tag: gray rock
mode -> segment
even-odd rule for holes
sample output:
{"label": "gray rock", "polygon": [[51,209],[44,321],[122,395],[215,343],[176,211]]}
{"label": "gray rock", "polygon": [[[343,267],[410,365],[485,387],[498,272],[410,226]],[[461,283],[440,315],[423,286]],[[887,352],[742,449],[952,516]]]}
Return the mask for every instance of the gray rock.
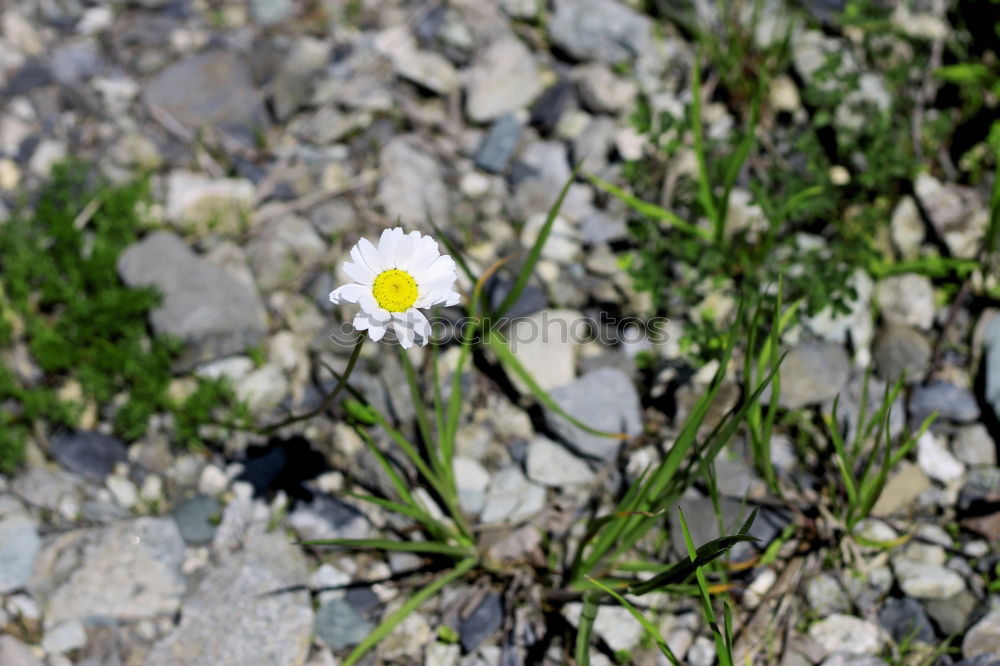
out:
{"label": "gray rock", "polygon": [[[19,513],[15,513],[0,520],[0,595],[25,587],[30,580],[41,544],[35,524],[28,516]],[[1,659],[0,663],[6,663]]]}
{"label": "gray rock", "polygon": [[785,409],[797,409],[810,405],[832,400],[847,384],[850,368],[849,360],[843,347],[835,344],[821,343],[804,343],[792,348],[785,357],[780,369],[780,389],[779,404]]}
{"label": "gray rock", "polygon": [[532,480],[543,485],[556,487],[570,485],[587,483],[593,479],[594,474],[586,463],[558,444],[542,436],[538,436],[528,445],[526,468],[528,477]]}
{"label": "gray rock", "polygon": [[12,636],[8,635],[0,635],[0,664],[7,666],[44,666],[44,663],[36,657],[29,647]]}
{"label": "gray rock", "polygon": [[895,382],[905,371],[907,384],[913,384],[919,382],[928,369],[931,358],[931,347],[927,339],[918,331],[909,327],[890,324],[880,331],[876,338],[874,349],[874,359],[880,377],[890,382]]}
{"label": "gray rock", "polygon": [[926,212],[938,236],[944,241],[952,255],[965,258],[973,258],[980,249],[987,225],[988,213],[984,204],[973,189],[951,184],[943,184],[927,173],[920,173],[914,183],[914,190],[918,200]]}
{"label": "gray rock", "polygon": [[41,643],[42,648],[49,653],[61,654],[79,649],[87,644],[87,635],[83,625],[79,620],[68,620],[54,625],[46,630]]}
{"label": "gray rock", "polygon": [[887,662],[880,658],[873,655],[861,654],[863,655],[842,653],[835,653],[823,661],[819,666],[887,666]]}
{"label": "gray rock", "polygon": [[188,367],[200,361],[236,354],[257,344],[266,330],[266,312],[258,296],[226,272],[195,255],[178,236],[166,231],[157,231],[131,246],[119,257],[118,268],[124,282],[131,287],[154,286],[163,294],[163,301],[150,315],[155,333],[173,336],[186,342],[188,346],[179,363]]}
{"label": "gray rock", "polygon": [[470,119],[477,123],[483,123],[528,106],[542,92],[542,83],[537,64],[530,50],[514,34],[504,34],[479,52],[473,65],[467,73],[466,98],[466,112]]}
{"label": "gray rock", "polygon": [[1000,315],[996,315],[989,322],[985,329],[983,345],[985,353],[984,360],[985,387],[984,391],[985,399],[991,406],[996,416],[1000,419]]}
{"label": "gray rock", "polygon": [[647,17],[638,13],[615,0],[558,0],[555,4],[555,12],[548,24],[548,29],[554,43],[570,55],[580,60],[597,60],[610,65],[635,58],[652,49],[653,44],[652,21]]}
{"label": "gray rock", "polygon": [[500,629],[503,623],[503,604],[500,595],[491,592],[487,594],[469,616],[462,621],[459,627],[459,631],[462,648],[467,653],[473,652],[480,644]]}
{"label": "gray rock", "polygon": [[958,662],[955,662],[953,666],[1000,666],[1000,656],[983,654],[968,659],[964,659]]}
{"label": "gray rock", "polygon": [[398,26],[383,31],[376,39],[376,47],[390,58],[397,73],[403,78],[407,79],[428,90],[440,95],[448,95],[459,87],[459,77],[454,66],[444,57],[431,51],[420,50],[415,40],[406,26]]}
{"label": "gray rock", "polygon": [[315,618],[315,632],[321,641],[332,650],[337,651],[357,645],[371,633],[375,626],[361,615],[345,598],[338,596],[326,602],[318,611]]}
{"label": "gray rock", "polygon": [[189,57],[166,67],[146,86],[143,94],[146,104],[162,109],[192,131],[205,126],[216,126],[251,146],[255,141],[255,131],[267,125],[267,117],[260,94],[253,82],[249,68],[243,61],[228,51],[207,51]]}
{"label": "gray rock", "polygon": [[254,534],[219,566],[209,571],[197,588],[184,601],[184,607],[180,626],[154,646],[144,662],[145,666],[172,666],[183,663],[189,666],[240,666],[253,663],[280,664],[301,664],[307,656],[313,627],[313,616],[307,591],[287,589],[307,584],[308,576],[304,554],[279,532]]}
{"label": "gray rock", "polygon": [[475,459],[463,456],[456,456],[453,460],[454,475],[457,489],[459,506],[464,511],[471,514],[478,514],[482,509],[485,502],[486,492],[490,482],[490,473]]}
{"label": "gray rock", "polygon": [[79,499],[80,482],[79,478],[58,468],[38,467],[29,467],[26,471],[19,474],[12,483],[12,488],[17,495],[30,505],[55,512],[59,512],[63,502],[69,501],[75,505]]}
{"label": "gray rock", "polygon": [[806,597],[811,608],[821,617],[825,617],[837,613],[849,612],[851,608],[851,602],[844,588],[834,576],[828,573],[823,573],[810,579],[806,584]]}
{"label": "gray rock", "polygon": [[967,465],[992,467],[997,465],[997,452],[996,445],[985,426],[980,423],[976,423],[960,428],[953,442],[952,447],[954,454],[959,461]]}
{"label": "gray rock", "polygon": [[257,282],[262,290],[269,291],[279,288],[296,289],[325,254],[326,245],[308,221],[295,215],[269,221],[260,228],[246,249],[247,258]]}
{"label": "gray rock", "polygon": [[421,150],[413,140],[404,136],[395,136],[383,147],[379,155],[381,177],[378,188],[378,198],[385,210],[387,217],[394,221],[398,220],[404,225],[425,228],[428,220],[432,220],[441,227],[446,227],[449,219],[449,198],[438,163],[432,156]]}
{"label": "gray rock", "polygon": [[587,125],[585,131],[573,142],[573,150],[574,160],[580,163],[582,173],[599,173],[604,170],[608,162],[608,156],[613,145],[618,128],[615,120],[602,116],[595,116]]}
{"label": "gray rock", "polygon": [[515,213],[524,220],[535,214],[546,214],[555,202],[561,190],[571,175],[571,171],[566,146],[560,141],[542,141],[529,144],[522,152],[511,174],[511,179],[514,186],[514,195]]}
{"label": "gray rock", "polygon": [[183,539],[187,544],[196,545],[210,543],[215,535],[218,520],[221,516],[222,507],[218,500],[209,496],[199,495],[180,502],[173,508],[172,515]]}
{"label": "gray rock", "polygon": [[989,655],[993,657],[1000,657],[1000,610],[994,610],[977,622],[966,634],[962,643],[962,654],[966,659],[982,655]]}
{"label": "gray rock", "polygon": [[917,440],[917,461],[919,466],[928,477],[946,483],[960,479],[965,472],[965,466],[953,456],[942,441],[933,432],[929,431],[922,434]]}
{"label": "gray rock", "polygon": [[95,44],[88,41],[82,42],[69,42],[58,47],[53,51],[51,59],[51,72],[55,80],[61,84],[77,84],[90,78],[97,72],[101,62],[100,54]]}
{"label": "gray rock", "polygon": [[134,620],[172,615],[177,609],[185,586],[180,570],[184,555],[184,544],[174,521],[168,518],[142,518],[94,530],[77,530],[62,535],[46,546],[39,557],[31,587],[45,602],[47,623],[53,624],[68,620]]}
{"label": "gray rock", "polygon": [[924,602],[924,607],[931,618],[936,624],[942,634],[949,635],[964,632],[975,609],[979,606],[979,602],[969,590],[964,590],[958,594],[947,599],[929,599]]}
{"label": "gray rock", "polygon": [[[525,317],[520,317],[511,322],[506,334],[512,352],[540,387],[547,391],[569,384],[576,377],[576,351],[580,340],[574,339],[574,335],[579,334],[577,323],[583,318],[580,312],[569,310],[544,310]],[[526,394],[531,392],[526,381],[512,373],[511,380],[519,391]]]}
{"label": "gray rock", "polygon": [[[623,433],[629,436],[638,435],[642,430],[642,417],[639,396],[628,375],[623,371],[612,368],[601,368],[587,373],[570,384],[553,390],[550,395],[559,407],[572,417],[592,428],[609,433]],[[546,421],[555,433],[576,450],[606,461],[614,459],[623,440],[588,433],[550,409],[546,409]]]}
{"label": "gray rock", "polygon": [[908,597],[888,599],[878,613],[879,622],[898,644],[905,640],[922,642],[928,644],[935,644],[935,633],[927,615],[920,603]]}
{"label": "gray rock", "polygon": [[81,476],[90,481],[101,483],[113,471],[116,464],[127,462],[127,447],[117,438],[94,431],[57,432],[51,438],[51,453],[58,463],[64,468]]}
{"label": "gray rock", "polygon": [[505,171],[516,148],[522,132],[522,127],[514,115],[506,114],[497,120],[483,138],[473,159],[477,167],[492,173],[501,173]]}
{"label": "gray rock", "polygon": [[915,387],[909,401],[909,410],[912,423],[919,424],[934,411],[938,413],[938,418],[963,423],[968,423],[978,420],[981,411],[971,390],[942,381],[935,381],[928,384]]}
{"label": "gray rock", "polygon": [[554,131],[567,105],[573,98],[573,87],[566,79],[560,79],[541,94],[531,108],[530,122],[544,134],[549,134]]}
{"label": "gray rock", "polygon": [[532,517],[544,508],[546,493],[545,489],[529,481],[516,466],[508,466],[496,473],[487,492],[483,510],[480,517],[482,523],[498,523],[502,522],[513,523]]}
{"label": "gray rock", "polygon": [[578,81],[578,88],[581,100],[588,109],[596,113],[615,113],[631,107],[638,93],[638,88],[633,81],[619,77],[611,71],[609,67],[596,63],[582,67],[577,71]]}

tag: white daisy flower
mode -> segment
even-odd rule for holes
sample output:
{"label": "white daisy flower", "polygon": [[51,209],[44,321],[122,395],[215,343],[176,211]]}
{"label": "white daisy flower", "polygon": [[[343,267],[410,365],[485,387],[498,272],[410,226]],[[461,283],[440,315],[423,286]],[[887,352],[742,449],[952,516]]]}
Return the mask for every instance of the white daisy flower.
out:
{"label": "white daisy flower", "polygon": [[418,309],[440,304],[450,306],[459,303],[460,295],[454,289],[457,276],[455,263],[450,256],[440,254],[436,240],[415,231],[405,234],[401,227],[383,231],[377,248],[364,237],[349,251],[353,261],[344,263],[344,271],[354,281],[331,291],[329,298],[332,303],[358,303],[362,310],[354,316],[353,325],[357,331],[367,331],[373,341],[381,340],[391,324],[400,343],[407,350],[418,336],[421,346],[426,345],[431,331],[429,321]]}

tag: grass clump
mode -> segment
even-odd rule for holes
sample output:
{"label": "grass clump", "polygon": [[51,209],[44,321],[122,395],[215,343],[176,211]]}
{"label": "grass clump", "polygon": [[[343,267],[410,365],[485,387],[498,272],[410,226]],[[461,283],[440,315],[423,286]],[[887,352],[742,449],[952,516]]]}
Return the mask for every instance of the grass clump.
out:
{"label": "grass clump", "polygon": [[[0,366],[0,403],[5,405],[0,422],[0,471],[8,473],[23,460],[26,438],[41,421],[54,426],[76,426],[87,404],[110,417],[116,434],[129,441],[145,434],[151,415],[173,412],[179,439],[188,445],[199,443],[199,425],[210,422],[215,407],[234,403],[231,390],[219,381],[201,381],[189,397],[176,402],[167,395],[172,378],[171,364],[182,347],[176,341],[149,337],[146,318],[160,299],[154,289],[131,289],[122,284],[117,271],[118,256],[149,226],[141,212],[150,199],[147,180],[116,186],[99,183],[85,165],[69,164],[56,166],[48,183],[40,192],[32,214],[19,214],[0,228],[0,348],[6,356],[28,356],[17,370],[9,362]],[[79,391],[59,393],[69,382],[79,386]]]}

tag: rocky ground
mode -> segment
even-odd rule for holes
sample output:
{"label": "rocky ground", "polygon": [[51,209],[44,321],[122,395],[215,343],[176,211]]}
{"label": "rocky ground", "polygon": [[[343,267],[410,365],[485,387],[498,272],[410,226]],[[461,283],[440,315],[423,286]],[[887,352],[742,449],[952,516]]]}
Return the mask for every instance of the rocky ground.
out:
{"label": "rocky ground", "polygon": [[[532,240],[573,166],[619,183],[622,165],[649,149],[630,119],[641,90],[661,108],[684,107],[695,45],[619,0],[250,1],[161,0],[103,3],[80,0],[5,0],[0,15],[0,220],[8,216],[68,157],[87,159],[115,183],[150,170],[160,228],[125,251],[118,266],[126,285],[155,285],[164,296],[150,327],[186,341],[178,375],[228,376],[261,424],[318,401],[316,355],[342,368],[351,349],[330,341],[332,327],[351,316],[327,301],[348,247],[394,223],[428,231],[428,218],[460,241],[470,262],[480,270]],[[355,432],[337,418],[316,418],[271,438],[240,432],[206,451],[175,447],[169,421],[156,419],[146,436],[126,446],[98,413],[74,432],[39,430],[24,466],[0,484],[0,665],[334,665],[410,594],[420,558],[332,552],[295,545],[296,539],[378,536],[395,526],[386,514],[345,497],[355,484],[384,485]],[[810,318],[791,332],[782,373],[782,408],[828,410],[838,392],[857,411],[865,369],[873,361],[882,380],[907,370],[913,381],[893,414],[895,432],[937,410],[940,418],[895,471],[862,534],[878,542],[913,536],[891,552],[859,546],[850,558],[796,536],[773,563],[744,572],[735,599],[744,648],[760,663],[790,666],[901,663],[1000,665],[1000,469],[997,458],[1000,406],[1000,318],[987,299],[953,305],[926,276],[913,273],[875,280],[861,271],[850,313]],[[618,444],[568,429],[516,400],[523,385],[500,386],[485,374],[470,371],[456,462],[463,508],[481,524],[512,529],[526,558],[540,532],[555,534],[614,473]],[[632,474],[657,456],[713,373],[684,367],[678,327],[659,345],[579,343],[560,339],[518,341],[517,353],[562,406],[594,426],[640,435],[623,473]],[[579,605],[547,609],[486,578],[461,581],[415,613],[373,651],[370,663],[477,665],[568,662]],[[581,179],[573,185],[518,314],[541,324],[599,313],[650,314],[648,294],[636,291],[618,256],[628,244],[626,208]],[[968,258],[984,236],[987,194],[922,174],[893,210],[892,242],[914,253],[931,244]],[[798,517],[772,500],[747,458],[735,455],[717,463],[726,521],[738,520],[744,494],[773,507],[755,526],[762,550]],[[408,428],[414,417],[395,350],[369,344],[354,382]],[[694,599],[674,598],[657,622],[685,664],[715,664],[715,648]],[[809,78],[826,50],[851,46],[804,24],[794,31],[794,74],[768,91],[773,105],[794,117],[806,117],[795,83]],[[630,663],[665,664],[624,609],[606,605],[597,618],[598,664],[617,653]],[[698,543],[717,536],[711,501],[694,489],[681,502]],[[949,29],[943,14],[918,5],[892,17],[915,32]],[[791,438],[780,432],[773,443],[776,466],[791,479],[807,473]],[[635,366],[640,351],[673,368],[650,385]],[[720,103],[707,108],[710,132],[726,132],[734,121]],[[770,4],[762,32],[788,23],[792,14]],[[676,413],[664,414],[655,403],[664,390],[675,394]],[[771,616],[782,618],[780,637],[765,633]],[[735,405],[740,390],[734,381],[724,401]],[[953,651],[931,656],[950,637]],[[753,649],[758,639],[781,650]],[[809,8],[822,19],[827,2]]]}

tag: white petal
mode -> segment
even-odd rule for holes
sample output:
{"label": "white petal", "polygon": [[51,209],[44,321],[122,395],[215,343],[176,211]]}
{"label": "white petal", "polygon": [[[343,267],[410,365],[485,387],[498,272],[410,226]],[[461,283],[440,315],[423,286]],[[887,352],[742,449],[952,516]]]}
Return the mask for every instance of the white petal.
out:
{"label": "white petal", "polygon": [[412,232],[414,233],[404,235],[400,238],[395,250],[395,263],[396,267],[406,270],[413,256],[415,250],[417,239],[414,235],[419,232]]}
{"label": "white petal", "polygon": [[384,270],[395,268],[395,250],[402,233],[402,229],[398,227],[384,230],[381,235],[378,246],[378,256]]}
{"label": "white petal", "polygon": [[361,331],[367,330],[370,326],[369,318],[366,313],[362,312],[355,313],[352,323],[356,330]]}
{"label": "white petal", "polygon": [[343,271],[355,282],[364,285],[372,285],[377,275],[369,269],[366,265],[349,262],[345,262],[343,266]]}
{"label": "white petal", "polygon": [[380,307],[369,289],[366,293],[361,294],[357,302],[360,304],[365,313],[370,314],[380,309]]}
{"label": "white petal", "polygon": [[413,345],[414,335],[412,328],[408,323],[400,319],[394,318],[392,324],[400,344],[404,349],[408,349]]}
{"label": "white petal", "polygon": [[360,244],[353,246],[350,251],[350,255],[354,263],[372,274],[372,281],[378,273],[375,267],[371,266],[365,258],[360,249]]}
{"label": "white petal", "polygon": [[455,291],[450,291],[447,295],[444,302],[445,306],[453,306],[458,304],[461,300],[461,294]]}
{"label": "white petal", "polygon": [[365,262],[376,274],[382,272],[384,269],[375,246],[367,238],[361,238],[358,243],[357,246]]}
{"label": "white petal", "polygon": [[372,340],[376,342],[380,341],[384,336],[388,329],[387,323],[372,322],[370,322],[369,335]]}
{"label": "white petal", "polygon": [[415,331],[423,340],[425,345],[431,334],[431,325],[425,315],[415,308],[410,308],[407,312],[408,318],[412,323]]}
{"label": "white petal", "polygon": [[366,293],[370,293],[371,290],[362,285],[353,283],[348,283],[332,291],[329,296],[330,301],[335,304],[339,304],[343,302],[353,303],[357,303],[362,296]]}
{"label": "white petal", "polygon": [[[427,270],[440,255],[435,244],[432,240],[433,246],[429,246],[425,243],[418,243],[417,247],[414,252],[413,256],[409,262],[408,269],[414,275],[421,273]],[[423,237],[426,239],[430,237]]]}
{"label": "white petal", "polygon": [[373,320],[380,322],[387,322],[391,317],[391,313],[387,310],[383,308],[379,307],[374,310],[368,313],[369,317]]}

